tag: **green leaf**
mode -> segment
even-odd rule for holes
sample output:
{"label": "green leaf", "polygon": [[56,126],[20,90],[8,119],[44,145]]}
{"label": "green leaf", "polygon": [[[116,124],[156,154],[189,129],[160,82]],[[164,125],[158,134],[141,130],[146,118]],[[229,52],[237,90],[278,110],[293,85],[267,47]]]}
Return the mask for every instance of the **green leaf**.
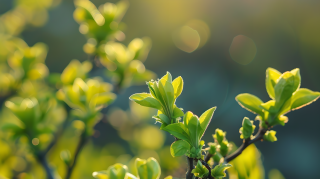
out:
{"label": "green leaf", "polygon": [[220,145],[220,154],[225,157],[228,153],[229,152],[229,148],[230,146],[228,141],[226,140],[225,140],[221,142]]}
{"label": "green leaf", "polygon": [[177,106],[174,106],[173,112],[173,116],[171,117],[176,118],[183,116],[184,116],[184,114],[182,110],[180,110],[182,109],[177,107]]}
{"label": "green leaf", "polygon": [[200,139],[200,135],[199,134],[201,129],[199,120],[197,116],[193,115],[193,113],[189,111],[185,114],[183,121],[184,120],[186,128],[188,129],[190,138],[191,139],[191,143],[194,147],[198,147]]}
{"label": "green leaf", "polygon": [[159,179],[160,177],[161,171],[159,163],[153,158],[151,157],[146,160],[141,159],[137,158],[135,162],[135,163],[138,173],[140,179]]}
{"label": "green leaf", "polygon": [[217,147],[217,144],[215,143],[208,143],[209,146],[208,151],[211,155],[215,155]]}
{"label": "green leaf", "polygon": [[188,130],[185,126],[184,124],[180,123],[173,123],[175,124],[171,124],[163,128],[163,130],[168,132],[179,139],[185,140],[186,141],[190,144],[191,144],[191,140],[190,139]]}
{"label": "green leaf", "polygon": [[108,171],[109,169],[109,178],[112,179],[123,179],[125,176],[128,169],[127,170],[127,166],[120,164],[116,164],[114,165],[110,167],[109,167]]}
{"label": "green leaf", "polygon": [[263,103],[259,98],[253,95],[246,93],[242,93],[244,94],[239,94],[236,98],[237,101],[240,105],[241,106],[251,112],[254,113],[258,114],[262,116],[263,115],[263,111],[262,110],[259,106]]}
{"label": "green leaf", "polygon": [[219,163],[222,157],[223,159],[223,156],[218,152],[216,152],[216,153],[213,157],[213,159],[215,163]]}
{"label": "green leaf", "polygon": [[131,95],[129,99],[130,99],[135,102],[143,106],[148,107],[154,108],[160,110],[162,109],[161,105],[158,100],[157,100],[150,95],[151,94],[145,93],[138,93]]}
{"label": "green leaf", "polygon": [[274,135],[276,135],[276,131],[272,130],[268,131],[267,131],[264,136],[264,140],[271,142],[273,142],[277,141],[277,137]]}
{"label": "green leaf", "polygon": [[294,87],[293,85],[294,92],[298,90],[300,86],[301,82],[300,70],[301,69],[297,68],[292,70],[289,72],[293,75],[294,79]]}
{"label": "green leaf", "polygon": [[284,72],[278,80],[278,82],[275,86],[275,92],[276,108],[279,110],[287,100],[289,100],[292,95],[296,90],[296,79],[294,75],[290,72]]}
{"label": "green leaf", "polygon": [[219,144],[223,142],[222,141],[225,139],[226,133],[227,132],[223,132],[221,129],[217,128],[215,131],[215,135],[214,133],[213,138],[215,138],[218,142]]}
{"label": "green leaf", "polygon": [[93,177],[97,178],[98,179],[124,179],[128,169],[127,166],[117,163],[119,164],[115,164],[109,167],[107,170],[95,172],[93,173]]}
{"label": "green leaf", "polygon": [[216,179],[221,179],[225,177],[226,177],[226,175],[225,170],[226,170],[231,167],[233,166],[230,164],[220,164],[216,166],[211,171],[212,178],[213,176]]}
{"label": "green leaf", "polygon": [[172,77],[170,73],[168,72],[167,71],[166,75],[165,75],[158,81],[160,82],[164,85],[162,86],[165,86],[166,82],[172,83]]}
{"label": "green leaf", "polygon": [[113,93],[106,92],[104,93],[98,93],[91,98],[89,106],[93,108],[100,105],[107,105],[111,103],[115,100],[117,96]]}
{"label": "green leaf", "polygon": [[183,140],[180,140],[173,142],[170,148],[170,152],[173,157],[177,157],[180,156],[185,155],[185,154],[189,149],[190,151],[190,144],[187,142]]}
{"label": "green leaf", "polygon": [[253,126],[253,120],[252,122],[249,118],[245,117],[243,120],[242,125],[242,129],[241,127],[240,132],[243,138],[246,139],[250,138],[253,132],[254,132],[255,126],[254,124]]}
{"label": "green leaf", "polygon": [[174,80],[172,83],[174,90],[174,99],[175,99],[182,93],[183,87],[183,80],[181,76],[180,76],[175,79]]}
{"label": "green leaf", "polygon": [[270,97],[270,98],[274,99],[275,97],[274,87],[276,84],[277,80],[281,75],[281,73],[275,69],[271,68],[268,68],[266,71],[266,89]]}
{"label": "green leaf", "polygon": [[315,101],[320,97],[320,93],[318,92],[314,92],[308,89],[304,88],[300,88],[299,90],[295,92],[291,98],[291,100],[287,102],[284,106],[286,106],[281,112],[280,114],[284,114],[290,112],[288,111],[299,109],[305,106],[310,104]]}
{"label": "green leaf", "polygon": [[206,130],[212,118],[213,114],[216,109],[216,107],[213,107],[209,109],[202,114],[199,119],[201,129],[199,133],[200,137],[201,138],[204,134],[204,133]]}
{"label": "green leaf", "polygon": [[0,129],[6,131],[4,130],[9,130],[14,132],[15,133],[23,130],[24,129],[23,127],[13,123],[6,123],[2,125]]}
{"label": "green leaf", "polygon": [[159,90],[161,97],[162,98],[164,102],[163,105],[165,109],[166,112],[165,112],[169,117],[172,114],[173,110],[173,87],[172,89],[172,93],[167,93],[166,89],[165,88],[161,82],[158,83]]}
{"label": "green leaf", "polygon": [[202,164],[199,159],[196,166],[192,171],[190,172],[194,174],[194,176],[201,178],[206,178],[208,176],[209,172],[209,170],[203,165]]}
{"label": "green leaf", "polygon": [[275,100],[271,100],[265,103],[262,103],[261,106],[261,108],[271,113],[273,113],[277,112],[276,108],[275,107]]}
{"label": "green leaf", "polygon": [[160,114],[157,116],[153,116],[154,119],[156,119],[156,121],[161,123],[167,125],[171,123],[171,120],[165,115],[161,113],[162,114]]}
{"label": "green leaf", "polygon": [[320,97],[320,93],[318,92],[314,92],[310,90],[305,88],[302,88],[298,90],[293,96],[292,102],[291,109],[294,110],[301,108],[307,105],[308,105],[316,100]]}

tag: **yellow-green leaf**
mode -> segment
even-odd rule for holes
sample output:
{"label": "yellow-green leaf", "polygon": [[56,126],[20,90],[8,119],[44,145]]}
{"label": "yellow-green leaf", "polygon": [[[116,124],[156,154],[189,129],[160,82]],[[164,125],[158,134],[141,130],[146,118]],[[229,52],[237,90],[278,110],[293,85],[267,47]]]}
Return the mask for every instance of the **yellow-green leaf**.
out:
{"label": "yellow-green leaf", "polygon": [[175,79],[174,80],[172,83],[174,90],[174,99],[175,99],[182,93],[183,87],[183,80],[181,76],[180,76]]}
{"label": "yellow-green leaf", "polygon": [[132,95],[131,94],[130,99],[133,101],[143,106],[148,107],[154,108],[160,110],[162,109],[161,105],[158,100],[157,100],[150,95],[151,94],[145,93],[137,93]]}
{"label": "yellow-green leaf", "polygon": [[204,134],[204,133],[206,130],[212,118],[213,114],[216,109],[216,107],[213,107],[209,109],[202,114],[199,119],[201,129],[199,133],[200,137],[201,138]]}
{"label": "yellow-green leaf", "polygon": [[242,93],[244,94],[240,94],[237,96],[236,97],[237,102],[244,108],[251,112],[255,113],[262,116],[263,114],[263,112],[260,106],[263,102],[257,97],[253,95],[246,93]]}
{"label": "yellow-green leaf", "polygon": [[274,87],[276,84],[277,80],[281,75],[281,73],[275,69],[269,67],[266,71],[266,89],[270,97],[270,98],[274,99],[275,97]]}
{"label": "yellow-green leaf", "polygon": [[189,149],[190,151],[190,144],[187,142],[183,140],[179,140],[172,143],[172,145],[170,147],[170,152],[173,157],[176,157],[184,155]]}

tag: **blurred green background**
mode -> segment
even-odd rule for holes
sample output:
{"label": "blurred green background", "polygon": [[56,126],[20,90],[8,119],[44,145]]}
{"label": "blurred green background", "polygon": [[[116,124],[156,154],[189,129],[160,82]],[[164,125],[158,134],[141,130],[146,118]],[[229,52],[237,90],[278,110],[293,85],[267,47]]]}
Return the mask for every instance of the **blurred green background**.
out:
{"label": "blurred green background", "polygon": [[[244,116],[254,119],[254,115],[240,107],[234,99],[237,94],[246,92],[258,96],[264,101],[269,100],[265,87],[265,71],[268,67],[272,67],[282,72],[300,67],[302,79],[302,86],[316,91],[320,90],[320,24],[320,1],[308,0],[272,0],[268,1],[242,0],[217,1],[209,0],[131,0],[129,8],[122,21],[126,24],[124,44],[128,44],[133,38],[148,36],[152,41],[152,48],[145,64],[147,68],[157,73],[158,77],[163,76],[167,70],[175,77],[182,76],[185,83],[184,89],[176,105],[199,115],[211,106],[218,106],[215,114],[207,132],[203,139],[208,142],[213,140],[211,135],[217,127],[226,131],[228,139],[235,142],[239,146],[241,142],[238,131]],[[262,160],[267,174],[271,169],[276,168],[280,170],[286,178],[320,178],[319,168],[320,148],[319,131],[320,120],[319,113],[320,101],[316,101],[314,104],[288,114],[289,121],[284,127],[276,126],[278,141],[274,143],[258,143],[257,146],[262,154]],[[61,72],[73,58],[81,61],[88,60],[88,55],[83,52],[83,46],[86,42],[86,38],[79,32],[79,26],[72,17],[75,8],[72,0],[62,0],[58,6],[50,10],[47,23],[41,28],[28,27],[20,36],[31,46],[38,42],[45,42],[49,48],[46,64],[51,72]],[[121,130],[130,131],[130,126],[120,130],[123,122],[130,123],[135,123],[133,117],[121,110],[129,110],[128,97],[134,93],[148,90],[146,85],[130,87],[119,95],[117,101],[111,106],[116,106],[122,109],[107,110],[111,120],[103,122],[96,127],[100,134],[93,141],[93,145],[88,147],[101,146],[116,148],[115,153],[109,153],[106,157],[119,156],[116,161],[126,161],[124,154],[136,155],[134,145],[127,142],[134,139],[133,133],[123,134]],[[170,145],[174,138],[153,127],[154,119],[150,118],[156,111],[149,111],[142,117],[150,124],[135,134],[137,138],[150,130],[155,130],[161,133],[155,136],[151,141],[165,134],[165,138],[158,138],[159,144],[162,139],[165,145]],[[169,156],[169,148],[158,150],[159,146],[146,146],[139,144],[147,149],[140,153],[149,156],[156,148],[160,161],[162,150]],[[12,8],[13,0],[0,0],[0,15]],[[97,76],[105,76],[105,69],[97,69],[90,75]],[[91,163],[106,161],[113,164],[117,159],[105,158]],[[92,0],[97,6],[106,2],[105,0]],[[79,165],[89,165],[85,162],[79,162]],[[115,119],[112,122],[112,114]]]}

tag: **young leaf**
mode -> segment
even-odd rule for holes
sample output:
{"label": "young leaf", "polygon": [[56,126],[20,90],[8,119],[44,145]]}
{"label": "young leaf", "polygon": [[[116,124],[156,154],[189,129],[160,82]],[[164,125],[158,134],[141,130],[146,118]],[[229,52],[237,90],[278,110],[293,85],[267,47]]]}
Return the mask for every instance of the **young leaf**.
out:
{"label": "young leaf", "polygon": [[310,90],[305,88],[302,88],[297,91],[297,93],[296,91],[292,97],[292,99],[291,110],[295,110],[303,107],[307,105],[308,105],[316,100],[320,97],[320,93],[318,92],[314,92]]}
{"label": "young leaf", "polygon": [[221,179],[225,177],[226,177],[226,175],[225,170],[226,170],[232,166],[231,164],[220,164],[216,166],[211,171],[212,178],[213,176],[216,179]]}
{"label": "young leaf", "polygon": [[250,121],[250,119],[246,117],[243,120],[242,125],[242,129],[241,127],[240,132],[243,138],[246,139],[250,138],[255,128],[255,125],[253,125],[253,121]]}
{"label": "young leaf", "polygon": [[190,144],[191,144],[191,140],[190,139],[188,130],[185,126],[184,124],[180,123],[173,123],[175,124],[171,124],[163,128],[163,130],[168,132],[179,139],[185,140],[186,141]]}
{"label": "young leaf", "polygon": [[225,157],[228,153],[229,151],[230,145],[228,141],[226,140],[225,140],[221,142],[220,145],[220,154]]}
{"label": "young leaf", "polygon": [[202,164],[199,159],[196,166],[191,172],[195,175],[194,176],[201,178],[206,178],[208,176],[209,172],[209,170],[203,165]]}
{"label": "young leaf", "polygon": [[124,178],[128,169],[127,170],[127,166],[120,164],[116,164],[114,165],[108,169],[109,171],[109,175],[110,179],[120,179]]}
{"label": "young leaf", "polygon": [[294,75],[293,74],[289,72],[285,72],[285,73],[281,75],[282,76],[278,79],[278,83],[275,86],[275,94],[276,106],[280,111],[280,109],[287,100],[292,96],[293,92],[295,92],[297,88],[296,87],[296,79]]}
{"label": "young leaf", "polygon": [[182,110],[176,106],[174,106],[173,112],[173,116],[171,117],[176,118],[183,116],[184,114]]}
{"label": "young leaf", "polygon": [[170,152],[173,157],[176,157],[184,155],[189,149],[190,151],[190,144],[187,142],[183,140],[179,140],[177,141],[173,142],[170,148]]}
{"label": "young leaf", "polygon": [[130,99],[133,101],[143,106],[148,107],[154,108],[160,110],[162,109],[161,105],[158,100],[157,100],[150,95],[151,94],[145,93],[137,93],[132,95],[131,94]]}
{"label": "young leaf", "polygon": [[161,172],[161,171],[159,163],[153,158],[151,157],[146,160],[141,159],[137,158],[135,162],[135,163],[138,173],[140,179],[159,179]]}
{"label": "young leaf", "polygon": [[271,131],[267,131],[264,136],[264,140],[271,142],[273,142],[277,141],[277,137],[274,135],[276,135],[276,131],[270,130]]}
{"label": "young leaf", "polygon": [[96,172],[93,173],[93,177],[97,178],[98,179],[107,179],[105,178],[112,179],[124,179],[128,169],[127,166],[123,165],[118,163],[119,164],[115,164],[109,167],[107,170]]}
{"label": "young leaf", "polygon": [[236,98],[237,102],[244,108],[251,112],[255,113],[261,116],[263,115],[263,111],[262,110],[259,106],[263,103],[259,98],[253,95],[246,93],[242,93],[244,94],[239,94]]}
{"label": "young leaf", "polygon": [[295,92],[298,88],[299,89],[301,82],[300,70],[301,69],[297,68],[292,70],[289,72],[293,75],[294,79],[294,83],[293,88]]}
{"label": "young leaf", "polygon": [[208,126],[212,118],[213,114],[216,109],[216,107],[213,107],[209,109],[202,114],[199,119],[201,129],[199,133],[200,137],[201,138],[204,134],[204,133]]}
{"label": "young leaf", "polygon": [[215,138],[218,142],[219,144],[223,142],[222,141],[225,139],[226,133],[227,132],[223,132],[221,129],[217,128],[215,131],[215,135],[214,133],[213,138]]}
{"label": "young leaf", "polygon": [[198,147],[199,143],[200,136],[199,135],[201,129],[198,117],[194,115],[193,114],[193,113],[189,111],[185,114],[184,119],[185,125],[189,132],[190,140],[191,138],[191,143],[194,147]]}
{"label": "young leaf", "polygon": [[266,71],[266,89],[270,97],[270,98],[274,99],[275,97],[274,87],[276,84],[277,80],[281,75],[281,73],[275,69],[271,68],[268,68]]}
{"label": "young leaf", "polygon": [[265,103],[263,103],[261,104],[261,108],[262,108],[267,111],[271,113],[275,113],[276,112],[275,105],[275,100],[271,100]]}
{"label": "young leaf", "polygon": [[162,114],[158,114],[158,116],[153,116],[154,119],[156,119],[156,121],[161,123],[167,125],[171,123],[171,120],[165,115],[161,113]]}
{"label": "young leaf", "polygon": [[175,99],[182,93],[183,87],[183,80],[181,76],[180,76],[175,79],[174,80],[172,83],[174,90],[174,99]]}

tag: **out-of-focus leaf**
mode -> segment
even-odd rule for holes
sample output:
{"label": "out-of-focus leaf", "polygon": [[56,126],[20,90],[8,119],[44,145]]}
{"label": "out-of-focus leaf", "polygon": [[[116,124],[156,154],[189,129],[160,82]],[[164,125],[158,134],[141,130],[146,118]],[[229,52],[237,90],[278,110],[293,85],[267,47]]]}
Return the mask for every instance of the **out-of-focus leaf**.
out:
{"label": "out-of-focus leaf", "polygon": [[160,177],[161,171],[159,163],[153,158],[151,157],[146,160],[141,159],[137,158],[135,162],[135,165],[137,169],[138,173],[140,179],[159,179]]}

